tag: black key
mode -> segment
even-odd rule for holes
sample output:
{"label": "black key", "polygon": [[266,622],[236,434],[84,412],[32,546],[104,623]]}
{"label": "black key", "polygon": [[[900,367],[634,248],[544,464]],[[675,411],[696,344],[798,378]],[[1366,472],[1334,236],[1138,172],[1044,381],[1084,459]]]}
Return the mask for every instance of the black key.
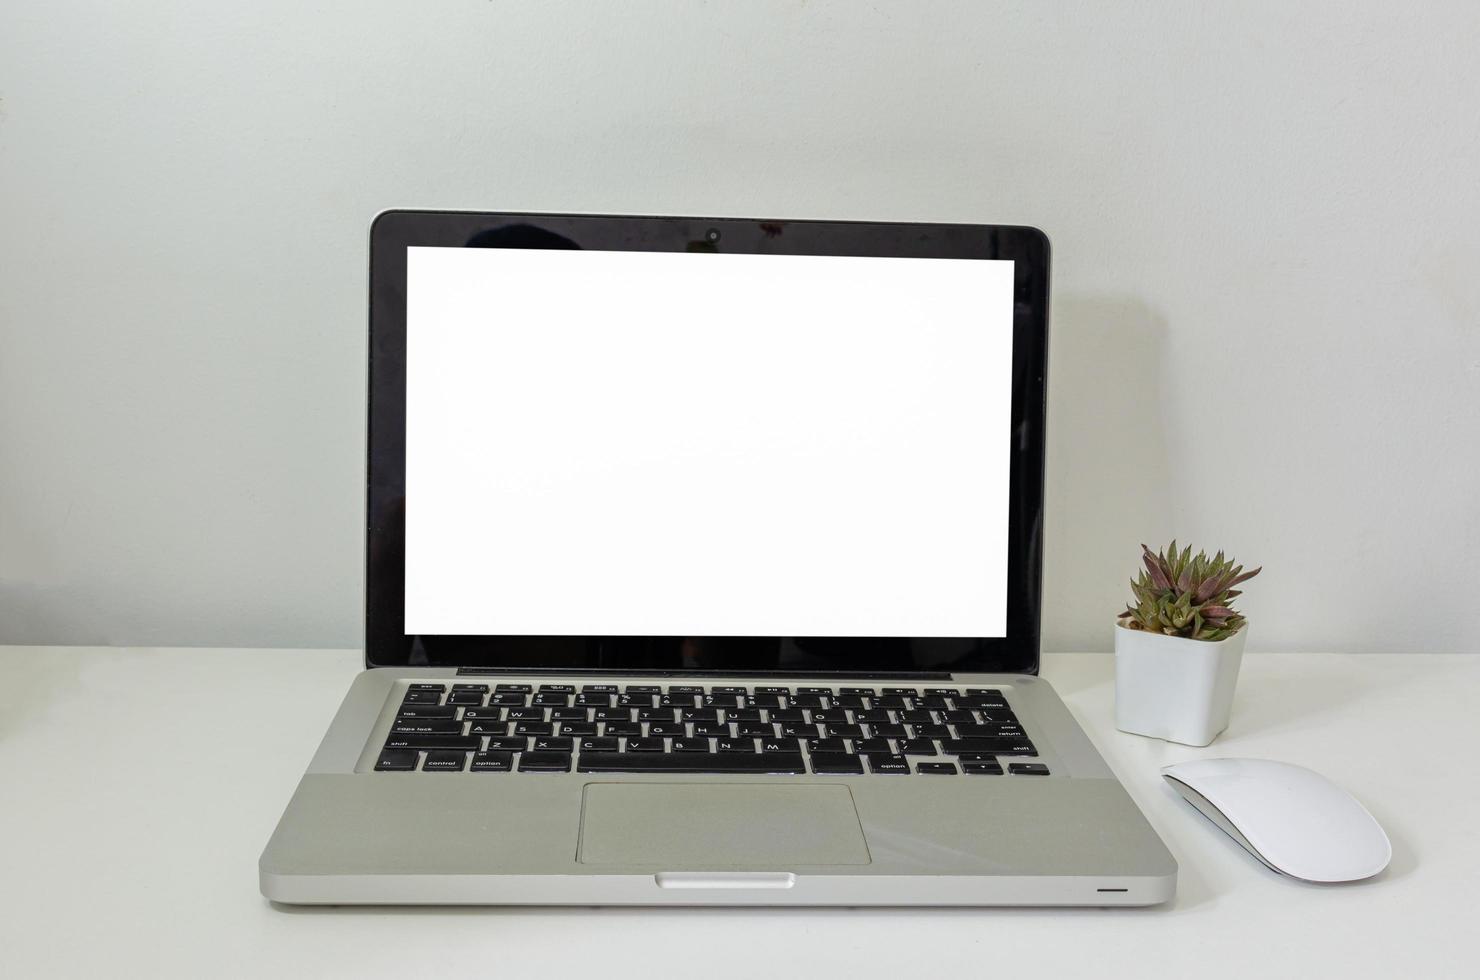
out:
{"label": "black key", "polygon": [[481,738],[476,736],[429,734],[393,734],[387,737],[385,749],[403,748],[408,749],[474,751],[481,748]]}
{"label": "black key", "polygon": [[614,685],[596,684],[582,685],[581,692],[587,694],[593,693],[598,694],[613,694],[618,692],[618,687]]}
{"label": "black key", "polygon": [[908,737],[908,733],[904,725],[895,723],[889,723],[887,724],[872,724],[869,726],[871,734],[876,737],[897,738],[903,738]]}
{"label": "black key", "polygon": [[855,711],[855,720],[860,723],[877,724],[886,724],[893,721],[889,711],[881,708],[872,708],[867,710]]}
{"label": "black key", "polygon": [[696,703],[696,696],[669,693],[659,697],[657,705],[661,708],[693,708]]}
{"label": "black key", "polygon": [[746,707],[748,708],[727,709],[725,712],[725,720],[728,722],[759,722],[761,719],[761,713],[758,709]]}
{"label": "black key", "polygon": [[531,721],[521,721],[514,724],[513,734],[527,736],[545,736],[553,734],[553,728],[551,723]]}
{"label": "black key", "polygon": [[446,689],[445,685],[438,683],[413,683],[409,685],[409,690],[425,691],[427,690],[445,693]]}
{"label": "black key", "polygon": [[972,696],[990,696],[1001,697],[1001,691],[998,689],[990,689],[968,688],[966,694]]}
{"label": "black key", "polygon": [[937,695],[927,695],[920,698],[914,699],[913,703],[917,709],[923,708],[928,709],[947,709],[951,704],[945,697]]}
{"label": "black key", "polygon": [[742,737],[767,737],[775,734],[775,726],[771,724],[762,722],[740,722],[736,724],[736,733]]}
{"label": "black key", "polygon": [[936,723],[936,718],[930,710],[913,709],[903,711],[899,713],[899,721],[914,724],[931,724]]}
{"label": "black key", "polygon": [[888,738],[865,738],[855,741],[855,752],[869,754],[892,754],[893,749]]}
{"label": "black key", "polygon": [[595,751],[604,752],[608,751],[614,752],[619,750],[619,740],[614,737],[588,737],[578,741],[579,747],[582,752]]}
{"label": "black key", "polygon": [[410,690],[405,696],[403,700],[403,704],[436,704],[440,702],[441,696],[440,690],[435,691],[431,690]]}
{"label": "black key", "polygon": [[796,689],[798,695],[807,695],[831,697],[833,693],[833,689],[829,687],[800,687]]}
{"label": "black key", "polygon": [[628,685],[624,690],[624,695],[656,695],[661,693],[661,688],[657,686],[645,685]]}
{"label": "black key", "polygon": [[809,753],[846,753],[848,749],[847,742],[842,738],[828,737],[830,738],[815,738],[807,740],[807,748]]}
{"label": "black key", "polygon": [[520,755],[519,771],[542,772],[568,772],[571,767],[571,754],[566,752],[540,751],[542,752],[525,752]]}
{"label": "black key", "polygon": [[643,733],[641,724],[633,721],[608,721],[603,723],[603,734],[610,736],[639,736]]}
{"label": "black key", "polygon": [[568,706],[571,695],[564,693],[542,691],[534,695],[531,700],[531,705],[542,706]]}
{"label": "black key", "polygon": [[695,752],[706,753],[710,752],[710,740],[706,737],[677,737],[672,740],[672,752]]}
{"label": "black key", "polygon": [[911,726],[915,738],[936,738],[947,739],[952,737],[950,729],[945,724],[922,724]]}
{"label": "black key", "polygon": [[1019,726],[1013,725],[956,725],[957,738],[1013,737],[1021,740],[1026,738],[1025,734]]}
{"label": "black key", "polygon": [[916,768],[916,773],[927,774],[957,774],[957,769],[955,764],[951,763],[917,763]]}
{"label": "black key", "polygon": [[735,695],[718,695],[713,694],[702,697],[702,703],[703,707],[726,708],[738,708],[743,706],[744,702],[743,697]]}
{"label": "black key", "polygon": [[977,762],[984,762],[996,765],[1000,765],[995,755],[983,752],[963,752],[961,753],[956,753],[958,760],[964,762],[968,761]]}
{"label": "black key", "polygon": [[686,685],[676,685],[668,688],[669,694],[676,694],[700,696],[705,693],[704,688],[700,686]]}
{"label": "black key", "polygon": [[711,689],[710,693],[714,695],[741,696],[748,694],[748,690],[744,687],[736,686],[716,686]]}
{"label": "black key", "polygon": [[918,690],[910,688],[900,688],[886,687],[881,690],[884,695],[895,695],[913,698],[918,697]]}
{"label": "black key", "polygon": [[865,701],[863,697],[851,695],[840,695],[829,699],[831,705],[835,708],[847,708],[861,710],[865,708]]}
{"label": "black key", "polygon": [[523,751],[527,745],[527,738],[518,736],[494,736],[489,739],[487,748],[489,752],[501,751],[508,752],[516,752]]}
{"label": "black key", "polygon": [[630,708],[622,707],[607,707],[605,708],[596,708],[593,712],[596,721],[632,721],[632,713]]}
{"label": "black key", "polygon": [[911,755],[936,755],[937,751],[934,741],[928,738],[901,739],[899,743],[900,754]]}
{"label": "black key", "polygon": [[828,724],[826,727],[827,736],[838,738],[859,738],[863,737],[863,731],[861,726],[856,724]]}
{"label": "black key", "polygon": [[685,724],[672,721],[661,722],[655,721],[648,724],[648,735],[652,737],[668,736],[673,737],[681,737],[687,734]]}
{"label": "black key", "polygon": [[780,709],[783,704],[783,700],[779,695],[759,694],[749,696],[748,703],[753,708]]}
{"label": "black key", "polygon": [[719,709],[707,708],[689,708],[681,710],[680,715],[683,720],[689,722],[699,721],[708,722],[719,722]]}
{"label": "black key", "polygon": [[783,722],[779,726],[783,735],[794,737],[811,738],[818,736],[820,732],[820,726],[800,723]]}
{"label": "black key", "polygon": [[626,753],[662,753],[666,751],[665,740],[660,737],[656,738],[630,737],[626,739]]}
{"label": "black key", "polygon": [[975,708],[981,710],[997,710],[1004,711],[1009,709],[1005,700],[1000,697],[969,696],[955,699],[955,703],[958,708]]}
{"label": "black key", "polygon": [[813,753],[810,758],[813,772],[819,774],[863,774],[862,757],[855,755],[833,752]]}
{"label": "black key", "polygon": [[480,705],[483,703],[484,695],[476,691],[459,691],[455,690],[447,697],[446,704],[453,705]]}
{"label": "black key", "polygon": [[391,731],[396,734],[411,734],[415,733],[436,734],[462,734],[462,722],[457,720],[445,720],[397,719]]}
{"label": "black key", "polygon": [[537,707],[513,707],[506,709],[506,719],[512,721],[545,721],[546,709]]}
{"label": "black key", "polygon": [[795,708],[821,708],[823,705],[823,699],[820,695],[805,694],[799,693],[787,698],[788,707]]}
{"label": "black key", "polygon": [[693,723],[693,731],[696,736],[727,736],[731,733],[729,724],[715,721],[700,721]]}
{"label": "black key", "polygon": [[875,696],[875,689],[871,688],[849,687],[844,687],[840,689],[840,693],[844,695],[851,695],[867,697],[871,697]]}
{"label": "black key", "polygon": [[768,695],[786,695],[790,694],[790,688],[778,686],[759,686],[755,688],[755,694]]}
{"label": "black key", "polygon": [[585,753],[579,757],[578,771],[584,772],[733,773],[780,774],[805,774],[806,768],[801,753],[739,753],[729,754],[673,753],[644,755],[628,753]]}
{"label": "black key", "polygon": [[798,708],[784,708],[786,709],[771,710],[768,715],[773,722],[789,722],[804,723],[807,721],[806,712]]}
{"label": "black key", "polygon": [[455,683],[452,688],[453,692],[466,691],[474,691],[485,695],[489,693],[490,689],[489,684],[461,683]]}
{"label": "black key", "polygon": [[721,738],[716,739],[716,751],[722,753],[752,753],[756,752],[754,738]]}
{"label": "black key", "polygon": [[532,688],[530,684],[497,684],[494,689],[496,693],[510,693],[527,694],[531,692]]}
{"label": "black key", "polygon": [[472,757],[471,771],[495,772],[511,771],[512,767],[513,755],[506,751],[479,752]]}
{"label": "black key", "polygon": [[416,767],[418,754],[415,750],[403,749],[385,749],[380,755],[375,765],[376,771],[413,771]]}
{"label": "black key", "polygon": [[907,703],[904,697],[896,695],[889,695],[885,695],[871,699],[871,705],[875,708],[889,708],[902,709],[908,707]]}
{"label": "black key", "polygon": [[960,693],[958,690],[945,688],[926,688],[924,692],[925,696],[936,696],[953,697]]}
{"label": "black key", "polygon": [[597,732],[596,724],[592,722],[561,722],[558,729],[559,734],[563,736],[595,736]]}
{"label": "black key", "polygon": [[849,719],[846,711],[839,709],[813,709],[810,714],[811,720],[815,723],[826,723],[849,724]]}
{"label": "black key", "polygon": [[468,757],[465,752],[457,751],[436,750],[427,752],[422,767],[422,771],[462,771],[466,766]]}
{"label": "black key", "polygon": [[637,709],[637,717],[639,721],[657,721],[670,722],[675,719],[675,709],[671,707],[646,707]]}
{"label": "black key", "polygon": [[654,702],[654,698],[650,695],[624,693],[616,697],[616,704],[618,707],[629,708],[635,707],[640,708],[651,708]]}
{"label": "black key", "polygon": [[498,707],[466,707],[462,716],[464,720],[503,720],[503,709]]}
{"label": "black key", "polygon": [[560,693],[569,694],[574,693],[575,689],[573,685],[563,684],[542,684],[539,688],[539,693]]}
{"label": "black key", "polygon": [[405,719],[451,719],[456,717],[457,711],[456,706],[414,705],[404,706],[399,710],[398,718]]}
{"label": "black key", "polygon": [[589,709],[582,707],[567,707],[550,709],[550,720],[556,722],[586,722],[591,718]]}
{"label": "black key", "polygon": [[977,724],[977,719],[973,711],[956,709],[943,712],[943,720],[948,723],[953,724]]}
{"label": "black key", "polygon": [[489,706],[503,706],[508,707],[525,705],[527,698],[524,694],[504,692],[497,692],[490,696],[488,702]]}
{"label": "black key", "polygon": [[970,761],[962,759],[960,763],[962,771],[969,775],[991,775],[1000,776],[1005,773],[1000,764],[993,762]]}
{"label": "black key", "polygon": [[579,706],[596,707],[608,707],[611,703],[611,697],[609,694],[583,691],[574,698],[574,703]]}
{"label": "black key", "polygon": [[761,740],[761,751],[765,753],[788,752],[795,752],[799,750],[799,743],[797,739],[786,737],[766,737]]}
{"label": "black key", "polygon": [[874,773],[891,774],[908,774],[910,769],[907,759],[902,755],[869,755],[868,759],[870,771]]}
{"label": "black key", "polygon": [[549,736],[540,736],[533,739],[531,750],[537,752],[571,752],[573,747],[573,740],[567,737]]}
{"label": "black key", "polygon": [[1036,751],[1031,742],[1026,739],[1013,737],[991,738],[949,739],[942,741],[942,748],[945,753],[955,755],[963,753],[983,753],[993,755],[1035,755]]}
{"label": "black key", "polygon": [[1034,775],[1049,775],[1049,770],[1046,765],[1035,763],[1009,763],[1008,768],[1009,773],[1013,774]]}
{"label": "black key", "polygon": [[470,722],[469,733],[476,735],[490,735],[501,736],[507,734],[509,730],[509,722],[497,720],[480,720]]}

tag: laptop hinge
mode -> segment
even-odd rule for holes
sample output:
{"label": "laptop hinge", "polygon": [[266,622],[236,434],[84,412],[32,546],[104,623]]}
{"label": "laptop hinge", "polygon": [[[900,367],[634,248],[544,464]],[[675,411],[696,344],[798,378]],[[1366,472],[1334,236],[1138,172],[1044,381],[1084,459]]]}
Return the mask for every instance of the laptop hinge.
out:
{"label": "laptop hinge", "polygon": [[800,677],[843,680],[864,678],[886,680],[950,680],[951,672],[931,671],[818,671],[771,669],[764,670],[666,669],[637,669],[581,667],[459,667],[456,673],[461,676],[516,675],[546,675],[677,676],[690,677],[707,676],[737,677],[754,676],[760,678],[785,677]]}

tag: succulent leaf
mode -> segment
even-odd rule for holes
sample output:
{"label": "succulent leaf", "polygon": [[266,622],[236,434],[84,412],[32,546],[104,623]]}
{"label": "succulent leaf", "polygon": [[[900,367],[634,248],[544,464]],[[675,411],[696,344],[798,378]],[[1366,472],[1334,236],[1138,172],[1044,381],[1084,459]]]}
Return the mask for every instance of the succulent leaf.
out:
{"label": "succulent leaf", "polygon": [[1220,550],[1210,559],[1203,550],[1193,556],[1191,544],[1179,549],[1174,539],[1164,550],[1157,552],[1142,544],[1142,569],[1130,583],[1134,600],[1117,618],[1127,628],[1210,641],[1221,640],[1236,633],[1247,621],[1231,607],[1231,600],[1242,593],[1233,587],[1259,574],[1261,566],[1247,572]]}

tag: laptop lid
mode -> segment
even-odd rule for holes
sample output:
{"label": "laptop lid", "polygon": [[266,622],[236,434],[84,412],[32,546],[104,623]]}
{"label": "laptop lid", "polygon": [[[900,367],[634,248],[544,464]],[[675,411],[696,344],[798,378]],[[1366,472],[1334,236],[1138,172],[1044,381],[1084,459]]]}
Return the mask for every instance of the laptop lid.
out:
{"label": "laptop lid", "polygon": [[950,672],[1036,672],[1038,665],[1049,244],[1041,232],[1027,227],[389,210],[371,226],[366,664],[525,670],[925,676]]}

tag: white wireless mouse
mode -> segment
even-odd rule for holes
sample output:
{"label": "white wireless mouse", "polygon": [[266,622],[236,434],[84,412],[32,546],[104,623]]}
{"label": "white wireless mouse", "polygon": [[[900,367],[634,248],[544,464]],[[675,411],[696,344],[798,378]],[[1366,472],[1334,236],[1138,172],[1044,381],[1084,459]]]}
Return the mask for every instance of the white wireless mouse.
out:
{"label": "white wireless mouse", "polygon": [[1204,759],[1164,767],[1161,774],[1182,796],[1271,870],[1310,882],[1327,883],[1352,881],[1370,877],[1385,869],[1391,858],[1391,843],[1380,825],[1353,796],[1324,777],[1308,769],[1287,763],[1255,759]]}

